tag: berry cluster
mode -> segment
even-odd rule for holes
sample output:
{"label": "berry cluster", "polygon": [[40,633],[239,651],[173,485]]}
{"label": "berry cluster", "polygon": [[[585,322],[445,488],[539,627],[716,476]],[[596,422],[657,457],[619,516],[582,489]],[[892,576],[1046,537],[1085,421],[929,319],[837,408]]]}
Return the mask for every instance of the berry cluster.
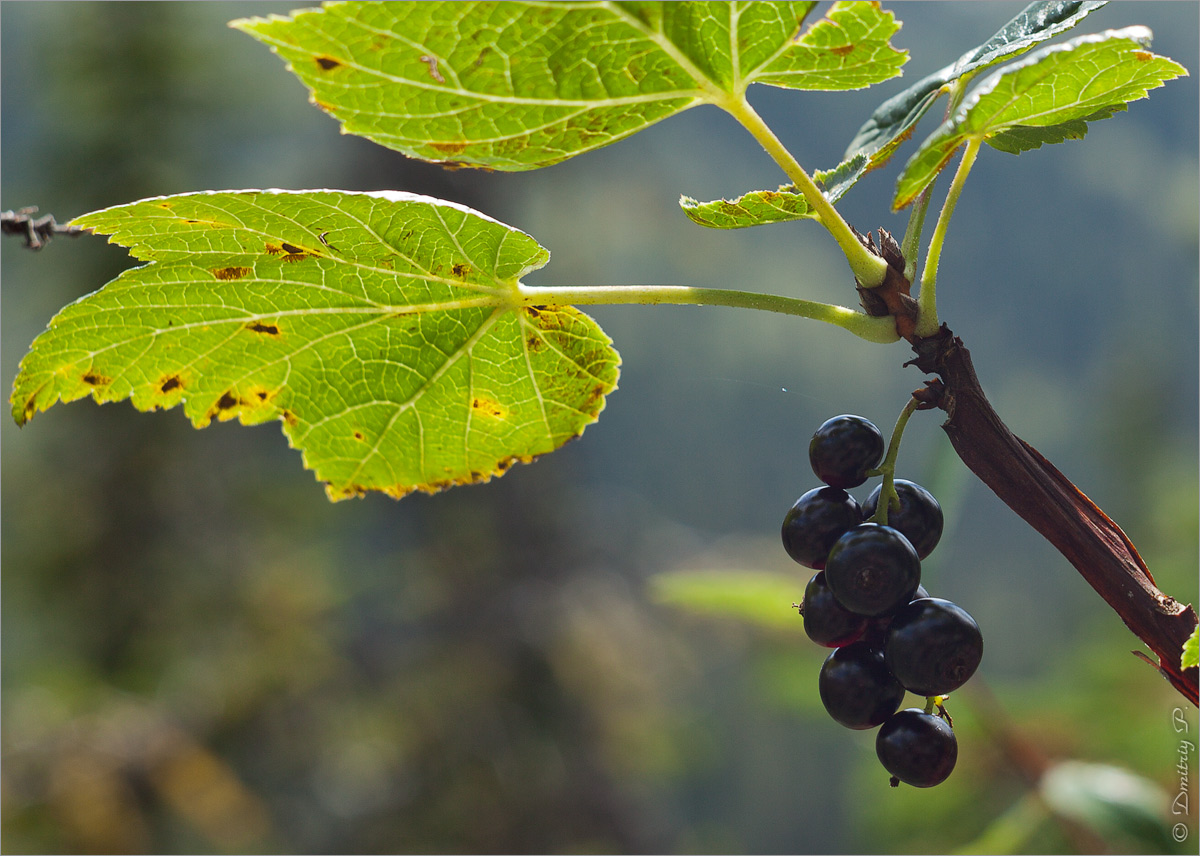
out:
{"label": "berry cluster", "polygon": [[[920,561],[930,554],[942,536],[943,518],[940,506],[927,489],[901,478],[892,481],[900,504],[888,506],[885,525],[875,521],[882,485],[876,488],[861,506],[846,490],[860,485],[876,472],[884,456],[884,439],[877,426],[862,417],[843,415],[827,420],[814,434],[809,447],[811,467],[825,486],[805,492],[785,515],[781,536],[787,553],[799,564],[817,571],[806,586],[801,610],[805,632],[814,642],[832,649],[819,674],[819,694],[832,719],[853,730],[880,727],[876,742],[877,757],[897,782],[928,788],[945,780],[957,761],[957,740],[939,702],[969,679],[982,659],[982,636],[974,618],[954,603],[930,596],[920,583]],[[899,710],[906,691],[927,697],[927,707]]]}

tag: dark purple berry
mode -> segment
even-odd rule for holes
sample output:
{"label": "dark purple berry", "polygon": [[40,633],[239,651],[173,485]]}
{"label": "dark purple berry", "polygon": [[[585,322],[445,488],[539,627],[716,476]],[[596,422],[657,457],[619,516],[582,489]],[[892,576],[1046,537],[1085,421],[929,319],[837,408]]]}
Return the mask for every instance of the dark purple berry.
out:
{"label": "dark purple berry", "polygon": [[893,611],[910,600],[920,582],[920,562],[914,549],[903,535],[891,527],[866,522],[850,530],[840,537],[829,553],[825,569],[827,582],[837,600],[850,611],[871,617],[883,615]]}
{"label": "dark purple berry", "polygon": [[[894,613],[890,613],[881,616],[869,619],[862,639],[882,651],[886,642],[886,635],[894,617]],[[923,585],[918,585],[916,590],[909,601],[930,596]]]}
{"label": "dark purple berry", "polygon": [[782,539],[786,551],[796,562],[814,569],[823,569],[829,551],[840,536],[861,522],[862,514],[858,502],[841,488],[822,487],[808,491],[797,500],[785,516],[782,527]]}
{"label": "dark purple berry", "polygon": [[834,720],[851,729],[868,729],[881,724],[899,708],[904,696],[904,689],[888,671],[880,653],[860,641],[837,649],[826,658],[819,675],[819,693],[826,710]]}
{"label": "dark purple berry", "polygon": [[876,754],[886,770],[899,780],[915,787],[932,787],[944,781],[953,770],[957,759],[957,740],[950,726],[938,716],[927,714],[918,708],[909,708],[894,714],[882,726],[876,738]]}
{"label": "dark purple berry", "polygon": [[[899,509],[889,508],[887,524],[901,532],[911,543],[921,559],[927,557],[938,543],[942,534],[944,521],[943,514],[939,504],[928,490],[908,480],[896,479],[894,484],[900,503]],[[876,487],[862,506],[864,519],[868,519],[875,514],[883,485]]]}
{"label": "dark purple berry", "polygon": [[860,485],[866,480],[868,471],[878,466],[884,454],[884,439],[878,428],[866,418],[849,415],[841,415],[828,420],[819,427],[811,439],[809,449],[810,462],[815,473],[820,480],[830,486],[844,489]]}
{"label": "dark purple berry", "polygon": [[981,660],[983,647],[982,636],[977,623],[965,610],[950,601],[938,598],[924,598],[911,601],[897,611],[888,629],[884,648],[887,664],[898,680],[914,694],[926,696],[944,695],[960,687],[973,675]]}
{"label": "dark purple berry", "polygon": [[805,590],[802,609],[804,630],[811,640],[825,647],[837,648],[854,642],[863,634],[869,619],[848,611],[837,602],[827,585],[824,572],[818,572],[808,583]]}

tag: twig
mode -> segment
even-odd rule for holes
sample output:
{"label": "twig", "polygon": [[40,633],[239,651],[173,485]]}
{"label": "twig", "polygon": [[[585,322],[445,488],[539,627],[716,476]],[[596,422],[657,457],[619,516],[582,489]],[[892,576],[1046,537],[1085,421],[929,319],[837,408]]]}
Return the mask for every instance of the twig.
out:
{"label": "twig", "polygon": [[77,236],[84,233],[84,229],[74,226],[58,224],[52,215],[48,214],[35,219],[31,216],[37,212],[37,207],[29,207],[0,213],[0,234],[11,235],[20,235],[25,238],[24,247],[35,251],[42,249],[55,235]]}

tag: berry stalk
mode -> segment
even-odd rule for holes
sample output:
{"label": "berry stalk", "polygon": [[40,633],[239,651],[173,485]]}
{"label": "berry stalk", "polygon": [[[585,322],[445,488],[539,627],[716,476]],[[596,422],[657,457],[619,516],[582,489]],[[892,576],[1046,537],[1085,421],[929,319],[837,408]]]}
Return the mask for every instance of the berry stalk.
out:
{"label": "berry stalk", "polygon": [[879,500],[871,521],[885,526],[888,521],[889,508],[899,509],[900,500],[895,487],[895,466],[903,433],[909,418],[918,407],[920,403],[916,398],[910,398],[898,418],[894,428],[883,460],[876,472],[884,477]]}

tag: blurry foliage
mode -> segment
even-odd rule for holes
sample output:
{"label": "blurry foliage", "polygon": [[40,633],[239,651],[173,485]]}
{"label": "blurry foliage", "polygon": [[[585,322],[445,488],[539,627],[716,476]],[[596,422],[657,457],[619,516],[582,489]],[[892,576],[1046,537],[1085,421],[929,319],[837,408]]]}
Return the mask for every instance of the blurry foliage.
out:
{"label": "blurry foliage", "polygon": [[[963,751],[952,781],[932,791],[887,788],[869,741],[828,721],[815,690],[822,650],[808,642],[792,609],[808,577],[778,547],[778,520],[811,481],[800,440],[834,412],[859,412],[887,425],[919,378],[898,366],[906,356],[784,320],[714,310],[607,308],[601,320],[626,358],[621,387],[585,439],[491,484],[397,503],[380,498],[331,506],[274,429],[220,425],[195,433],[178,412],[142,416],[126,406],[57,408],[25,431],[0,423],[3,446],[2,750],[0,818],[4,852],[941,852],[956,846],[1058,853],[1087,841],[1054,821],[988,722],[999,715],[1044,758],[1119,766],[1173,795],[1179,786],[1173,691],[1128,651],[1136,642],[1068,567],[964,475],[932,419],[911,424],[900,459],[903,475],[931,486],[955,522],[925,569],[936,587],[979,618],[989,645],[979,677],[995,697],[951,699]],[[698,110],[574,163],[521,177],[442,171],[339,134],[270,55],[223,25],[235,17],[289,11],[291,3],[49,3],[3,5],[3,199],[6,209],[35,204],[61,219],[139,197],[213,187],[395,188],[450,198],[528,230],[553,251],[557,282],[724,282],[845,302],[854,299],[840,257],[802,224],[703,237],[676,209],[680,192],[711,199],[779,183],[770,163],[713,115]],[[1002,414],[1126,527],[1165,590],[1189,600],[1197,567],[1195,75],[1062,152],[980,163],[960,206],[942,268],[944,314],[966,339]],[[33,254],[4,242],[3,377],[53,312],[129,265],[124,253],[86,237]],[[804,102],[763,92],[760,107],[806,164],[833,164],[856,127],[891,89]],[[741,568],[795,582],[792,595],[768,586],[769,631],[745,621],[753,587],[735,620],[654,603],[656,573]],[[943,65],[1020,9],[1019,4],[904,4],[898,44],[913,49],[909,80]],[[1195,4],[1115,4],[1092,15],[1093,29],[1143,22],[1157,27],[1156,48],[1195,69]],[[843,206],[856,225],[904,230],[884,209],[892,174],[866,177]],[[1143,206],[1168,205],[1165,229]]]}

